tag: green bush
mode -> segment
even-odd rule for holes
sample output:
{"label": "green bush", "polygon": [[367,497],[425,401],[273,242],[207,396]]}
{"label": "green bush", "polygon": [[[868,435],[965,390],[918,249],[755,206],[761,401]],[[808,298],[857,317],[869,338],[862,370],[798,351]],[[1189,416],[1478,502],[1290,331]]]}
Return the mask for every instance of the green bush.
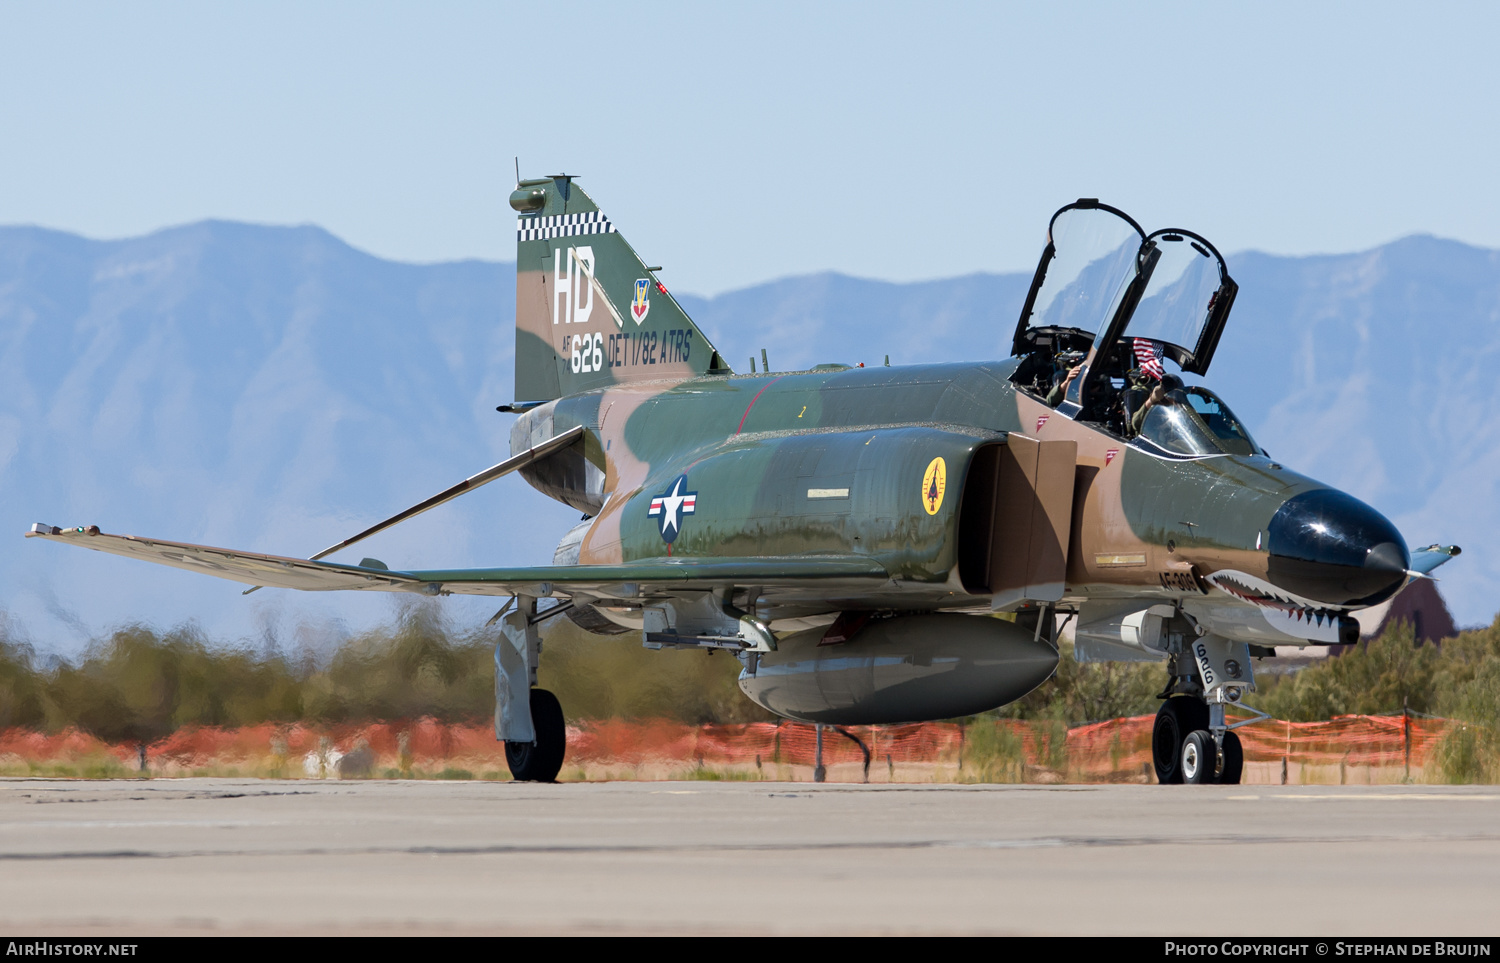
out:
{"label": "green bush", "polygon": [[1437,747],[1436,760],[1443,777],[1454,783],[1492,783],[1500,781],[1500,616],[1487,628],[1464,632],[1443,643],[1442,657],[1434,682],[1439,713],[1460,721],[1451,727]]}
{"label": "green bush", "polygon": [[1020,700],[989,714],[1003,718],[1058,721],[1070,725],[1155,713],[1160,703],[1156,696],[1162,689],[1166,680],[1165,663],[1079,663],[1074,659],[1071,643],[1064,639],[1058,666],[1053,678]]}
{"label": "green bush", "polygon": [[1404,705],[1417,712],[1433,712],[1440,689],[1436,680],[1444,657],[1438,646],[1417,644],[1410,624],[1399,621],[1378,637],[1342,654],[1286,675],[1258,674],[1256,691],[1251,702],[1255,707],[1287,721],[1316,721],[1349,714],[1398,714]]}
{"label": "green bush", "polygon": [[116,630],[87,649],[79,665],[60,663],[45,684],[48,724],[55,730],[73,724],[107,741],[152,742],[184,726],[242,726],[268,721],[297,721],[303,714],[299,681],[282,659],[259,659],[246,650],[211,646],[194,626],[180,627],[162,635],[140,624]]}
{"label": "green bush", "polygon": [[312,672],[302,681],[306,720],[325,724],[371,720],[406,719],[429,715],[445,722],[474,721],[492,717],[494,702],[493,652],[498,633],[483,628],[457,634],[433,602],[420,602],[406,607],[393,627],[375,629],[354,637],[338,649],[326,670]]}
{"label": "green bush", "polygon": [[1457,784],[1481,783],[1490,784],[1500,780],[1500,747],[1496,743],[1494,730],[1484,727],[1459,723],[1451,726],[1436,747],[1434,758],[1438,772],[1446,782]]}
{"label": "green bush", "polygon": [[969,725],[965,730],[963,753],[963,780],[984,783],[1020,783],[1026,780],[1026,759],[1022,737],[1007,726],[986,720],[979,720]]}
{"label": "green bush", "polygon": [[13,727],[38,728],[46,723],[45,681],[34,665],[35,654],[31,646],[14,631],[9,620],[0,612],[0,730]]}
{"label": "green bush", "polygon": [[[408,604],[391,624],[351,637],[323,663],[212,643],[190,624],[163,633],[143,625],[124,626],[93,642],[78,660],[41,664],[19,628],[0,612],[0,725],[57,730],[76,725],[108,741],[153,741],[183,726],[244,726],[267,722],[332,724],[434,717],[447,722],[483,722],[493,715],[493,650],[499,631],[484,626],[458,630],[443,617],[438,602],[423,599]],[[1433,757],[1445,778],[1459,782],[1500,780],[1500,624],[1462,633],[1437,645],[1416,645],[1410,627],[1401,623],[1359,648],[1285,675],[1273,675],[1258,664],[1258,691],[1249,702],[1279,718],[1308,722],[1349,713],[1378,714],[1410,709],[1460,720]],[[667,718],[694,724],[752,722],[774,718],[738,692],[739,662],[727,654],[645,649],[632,636],[592,637],[561,616],[546,623],[539,683],[555,692],[569,718]],[[1040,763],[1061,769],[1068,725],[1155,712],[1166,671],[1161,663],[1078,664],[1066,646],[1054,678],[1016,703],[971,719],[965,751],[965,770],[986,781],[1010,781],[1023,764],[1017,738],[981,721],[1018,718],[1041,723]]]}
{"label": "green bush", "polygon": [[[432,600],[417,600],[404,607],[393,623],[348,638],[324,664],[212,643],[192,624],[161,632],[145,625],[127,625],[93,641],[76,661],[57,660],[44,670],[14,624],[0,612],[0,728],[21,727],[57,731],[73,725],[110,742],[153,742],[184,726],[247,726],[266,722],[332,724],[433,717],[445,722],[484,722],[493,715],[495,627],[455,630]],[[569,719],[619,717],[676,719],[691,723],[758,721],[772,717],[745,699],[737,689],[738,661],[726,654],[645,650],[635,637],[593,637],[562,617],[546,623],[539,683],[557,693]]]}

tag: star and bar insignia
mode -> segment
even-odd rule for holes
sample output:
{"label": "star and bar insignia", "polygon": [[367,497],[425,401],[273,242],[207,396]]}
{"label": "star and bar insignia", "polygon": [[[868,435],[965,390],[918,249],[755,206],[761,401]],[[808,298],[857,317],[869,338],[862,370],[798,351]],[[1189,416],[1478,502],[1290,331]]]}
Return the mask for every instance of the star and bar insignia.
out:
{"label": "star and bar insignia", "polygon": [[662,539],[669,544],[672,543],[680,532],[683,516],[695,513],[697,492],[685,491],[686,475],[680,475],[664,494],[653,497],[647,515],[658,519],[659,529]]}

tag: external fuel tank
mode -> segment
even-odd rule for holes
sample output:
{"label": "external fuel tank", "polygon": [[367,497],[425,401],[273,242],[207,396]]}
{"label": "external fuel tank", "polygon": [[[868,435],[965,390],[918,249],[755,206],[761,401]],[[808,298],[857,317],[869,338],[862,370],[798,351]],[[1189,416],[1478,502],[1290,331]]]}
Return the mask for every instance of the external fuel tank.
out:
{"label": "external fuel tank", "polygon": [[740,675],[739,686],[752,701],[779,715],[807,722],[844,725],[882,724],[933,720],[973,714],[1016,701],[1051,676],[1058,662],[1058,653],[1049,643],[1012,623],[998,618],[957,614],[920,614],[863,620],[863,624],[847,615],[832,627],[807,630],[779,639],[776,651],[764,653]]}

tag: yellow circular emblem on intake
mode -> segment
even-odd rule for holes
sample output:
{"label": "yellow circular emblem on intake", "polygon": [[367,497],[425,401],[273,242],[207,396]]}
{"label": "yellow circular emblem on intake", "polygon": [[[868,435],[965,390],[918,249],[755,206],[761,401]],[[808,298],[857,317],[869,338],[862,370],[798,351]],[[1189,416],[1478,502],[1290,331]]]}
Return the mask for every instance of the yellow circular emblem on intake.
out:
{"label": "yellow circular emblem on intake", "polygon": [[925,470],[922,485],[922,501],[926,512],[930,515],[935,515],[941,508],[946,487],[946,466],[943,457],[937,457],[932,460]]}

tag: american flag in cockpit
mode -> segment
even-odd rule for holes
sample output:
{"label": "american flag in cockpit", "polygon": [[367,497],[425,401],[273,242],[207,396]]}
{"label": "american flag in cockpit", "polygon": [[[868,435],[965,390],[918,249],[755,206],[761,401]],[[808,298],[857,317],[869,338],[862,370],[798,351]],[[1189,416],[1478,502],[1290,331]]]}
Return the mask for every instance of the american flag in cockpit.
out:
{"label": "american flag in cockpit", "polygon": [[1151,339],[1141,338],[1133,338],[1134,352],[1138,367],[1145,373],[1157,380],[1161,380],[1164,374],[1164,369],[1162,364],[1163,352],[1163,347],[1161,343]]}

